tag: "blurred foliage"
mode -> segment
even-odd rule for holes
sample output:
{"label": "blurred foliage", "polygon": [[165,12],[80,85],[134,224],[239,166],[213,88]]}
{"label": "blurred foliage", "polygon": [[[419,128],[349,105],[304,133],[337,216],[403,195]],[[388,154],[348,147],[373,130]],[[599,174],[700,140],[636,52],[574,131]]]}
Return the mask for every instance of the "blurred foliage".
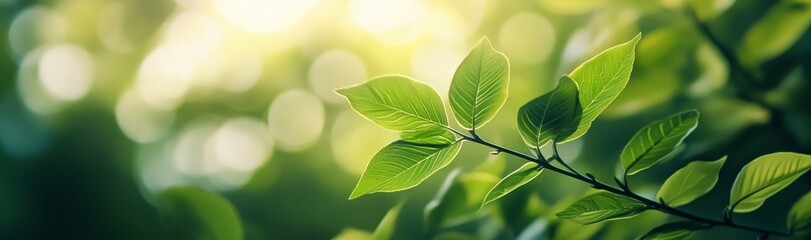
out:
{"label": "blurred foliage", "polygon": [[[635,189],[652,198],[668,176],[691,160],[728,158],[714,190],[682,209],[719,217],[737,172],[756,157],[778,151],[811,153],[811,30],[811,2],[804,0],[757,1],[753,0],[533,0],[516,1],[472,0],[309,0],[303,1],[259,0],[42,0],[38,1],[0,0],[0,127],[0,239],[173,239],[196,224],[227,225],[227,218],[208,219],[224,210],[196,204],[232,205],[246,239],[323,239],[339,236],[355,239],[369,237],[390,209],[408,196],[393,224],[393,239],[433,238],[437,239],[528,238],[572,233],[571,238],[630,239],[672,219],[650,211],[632,219],[583,227],[554,217],[555,210],[580,198],[588,186],[553,174],[544,174],[482,211],[456,193],[460,206],[426,208],[434,199],[448,196],[437,192],[445,179],[435,176],[406,193],[376,194],[348,202],[347,198],[372,154],[398,137],[353,114],[332,89],[366,81],[370,77],[388,73],[404,74],[429,84],[446,96],[456,67],[482,36],[489,36],[493,45],[511,59],[511,88],[503,109],[479,133],[514,149],[524,148],[514,118],[522,104],[552,89],[559,78],[597,52],[643,33],[631,78],[625,90],[582,138],[561,146],[560,152],[574,166],[605,180],[615,176],[620,150],[638,128],[675,112],[696,108],[703,114],[699,126],[685,142],[687,147],[672,159],[631,177]],[[496,179],[524,162],[508,157],[499,160],[508,166],[480,167],[491,149],[469,146],[439,175],[446,176],[454,168],[464,169],[444,190],[486,195],[464,183]],[[735,216],[738,222],[774,229],[783,229],[790,206],[811,188],[811,177],[806,175],[764,203],[762,210]],[[162,209],[161,196],[173,195],[171,189],[185,189],[194,193],[173,198],[187,207],[179,226]],[[750,237],[746,232],[718,228],[696,233],[696,239]],[[426,226],[430,211],[453,212],[454,219],[434,219],[442,225]]]}

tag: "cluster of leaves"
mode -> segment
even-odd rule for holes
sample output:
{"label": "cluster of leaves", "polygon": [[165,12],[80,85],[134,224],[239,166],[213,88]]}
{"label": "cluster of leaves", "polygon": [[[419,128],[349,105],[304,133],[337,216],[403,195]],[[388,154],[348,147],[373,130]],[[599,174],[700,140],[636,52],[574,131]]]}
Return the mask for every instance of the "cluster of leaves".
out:
{"label": "cluster of leaves", "polygon": [[[780,233],[734,224],[730,214],[751,212],[757,209],[769,198],[811,169],[811,156],[785,152],[764,155],[752,161],[741,170],[733,185],[723,221],[701,218],[675,208],[691,203],[714,188],[726,157],[713,161],[695,161],[677,171],[665,181],[657,195],[657,200],[650,200],[633,192],[628,185],[627,176],[636,174],[677,153],[682,142],[699,124],[699,112],[694,110],[685,111],[649,124],[638,131],[630,140],[620,154],[619,161],[623,168],[622,179],[616,178],[616,186],[603,183],[590,174],[582,174],[567,165],[557,153],[557,146],[583,136],[595,120],[621,92],[629,81],[635,57],[635,48],[641,37],[641,33],[629,41],[603,51],[560,79],[555,89],[528,102],[519,109],[517,120],[518,131],[534,156],[526,155],[489,142],[481,138],[476,131],[491,121],[507,99],[510,73],[508,57],[493,48],[488,38],[483,38],[462,62],[453,77],[449,94],[450,105],[457,122],[471,134],[466,134],[449,126],[442,100],[432,87],[405,76],[391,75],[376,77],[362,84],[335,91],[345,97],[355,111],[380,126],[401,133],[401,139],[386,146],[374,155],[349,198],[353,199],[370,193],[399,191],[414,187],[439,170],[450,164],[465,142],[476,143],[530,161],[498,181],[485,167],[463,175],[455,170],[440,192],[440,197],[428,205],[426,215],[430,225],[454,224],[454,219],[496,201],[536,178],[545,168],[583,181],[601,190],[574,202],[557,213],[557,217],[585,225],[635,216],[646,210],[656,210],[685,218],[653,229],[641,238],[648,239],[682,239],[699,230],[721,225],[767,234]],[[791,233],[807,230],[811,227],[811,192],[795,204],[788,216],[788,227]],[[480,196],[481,200],[473,203],[462,201],[450,203],[457,194]],[[547,159],[539,149],[550,143],[554,154]],[[565,168],[556,167],[555,162]]]}

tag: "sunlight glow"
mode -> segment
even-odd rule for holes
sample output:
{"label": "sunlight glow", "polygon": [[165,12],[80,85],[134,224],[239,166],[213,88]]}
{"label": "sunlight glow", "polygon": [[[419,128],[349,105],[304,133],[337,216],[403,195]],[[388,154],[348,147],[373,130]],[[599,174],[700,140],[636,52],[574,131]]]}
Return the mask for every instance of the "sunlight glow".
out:
{"label": "sunlight glow", "polygon": [[308,75],[309,84],[320,98],[331,103],[345,103],[344,99],[335,93],[334,89],[352,85],[363,82],[368,78],[365,65],[359,57],[351,52],[344,50],[332,50],[317,57],[310,67]]}
{"label": "sunlight glow", "polygon": [[213,149],[213,153],[212,157],[216,158],[219,163],[228,168],[240,171],[253,171],[265,162],[271,156],[273,143],[268,135],[268,131],[264,124],[256,120],[242,117],[229,120],[222,125],[212,136],[209,143]]}
{"label": "sunlight glow", "polygon": [[250,32],[259,33],[266,33],[277,32],[288,29],[302,20],[318,2],[317,0],[297,0],[293,1],[279,0],[214,0],[214,5],[217,11],[228,21],[239,28]]}
{"label": "sunlight glow", "polygon": [[92,84],[94,67],[92,57],[82,48],[78,46],[65,44],[52,47],[46,50],[40,60],[39,65],[39,78],[42,85],[49,94],[58,99],[67,101],[71,101],[79,99],[86,95],[90,89]]}
{"label": "sunlight glow", "polygon": [[350,3],[349,12],[353,21],[361,28],[373,34],[381,40],[388,43],[397,44],[402,44],[412,41],[418,37],[422,29],[422,22],[424,15],[424,8],[418,0],[394,0],[390,1],[368,0],[354,0]]}
{"label": "sunlight glow", "polygon": [[325,118],[324,107],[319,99],[311,94],[303,90],[293,89],[282,93],[274,99],[269,109],[268,116],[268,122],[271,133],[280,148],[293,152],[304,150],[313,145],[320,137],[324,126]]}

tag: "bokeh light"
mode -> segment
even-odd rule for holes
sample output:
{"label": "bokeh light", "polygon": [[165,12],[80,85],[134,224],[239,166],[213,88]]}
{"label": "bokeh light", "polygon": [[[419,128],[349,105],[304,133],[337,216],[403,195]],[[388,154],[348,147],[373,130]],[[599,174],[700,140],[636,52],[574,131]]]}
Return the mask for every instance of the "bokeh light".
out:
{"label": "bokeh light", "polygon": [[320,138],[325,122],[324,106],[319,99],[310,93],[303,90],[293,89],[282,93],[275,98],[270,106],[268,113],[268,121],[270,132],[280,148],[289,151],[300,151],[306,149],[311,146]]}
{"label": "bokeh light", "polygon": [[303,19],[306,15],[318,2],[318,0],[299,0],[295,1],[273,0],[215,0],[214,4],[217,10],[227,21],[244,30],[259,33],[278,32],[290,28]]}
{"label": "bokeh light", "polygon": [[334,89],[356,84],[363,82],[367,79],[367,70],[362,60],[356,55],[351,52],[344,50],[332,50],[317,57],[310,67],[308,74],[308,80],[310,85],[318,96],[325,101],[332,103],[344,103],[343,98],[334,93]]}
{"label": "bokeh light", "polygon": [[90,55],[83,48],[73,45],[58,45],[46,49],[40,59],[38,73],[40,82],[47,92],[52,96],[58,99],[69,101],[76,100],[86,95],[92,86],[94,66]]}

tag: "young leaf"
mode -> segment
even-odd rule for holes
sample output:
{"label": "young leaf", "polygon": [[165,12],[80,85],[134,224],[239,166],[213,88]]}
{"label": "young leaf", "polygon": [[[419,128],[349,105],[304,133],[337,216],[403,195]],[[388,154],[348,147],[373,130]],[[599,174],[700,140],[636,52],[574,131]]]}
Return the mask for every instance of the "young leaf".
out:
{"label": "young leaf", "polygon": [[792,233],[799,232],[804,230],[811,231],[811,192],[808,192],[797,201],[793,206],[789,212],[787,222],[788,228]]}
{"label": "young leaf", "polygon": [[760,19],[747,31],[743,38],[741,46],[739,50],[742,62],[748,66],[756,66],[781,54],[797,42],[807,30],[811,24],[811,1],[803,0],[786,0],[779,1]]}
{"label": "young leaf", "polygon": [[806,172],[811,168],[811,156],[796,153],[782,152],[765,155],[757,158],[743,167],[741,171],[737,176],[732,188],[730,198],[730,210],[739,213],[751,212],[759,208],[765,200],[786,187]]}
{"label": "young leaf", "polygon": [[644,240],[679,240],[686,239],[698,230],[710,228],[711,226],[704,224],[692,221],[681,221],[679,222],[671,222],[655,228],[639,238],[639,239]]}
{"label": "young leaf", "polygon": [[391,143],[379,151],[370,161],[367,167],[363,173],[357,185],[350,195],[349,199],[353,199],[366,194],[378,192],[388,192],[404,190],[415,186],[419,184],[435,172],[448,165],[457,154],[461,146],[461,141],[452,144],[444,145],[424,145],[411,143],[402,140]]}
{"label": "young leaf", "polygon": [[652,123],[644,127],[637,132],[626,145],[621,153],[620,158],[627,175],[632,175],[650,167],[662,159],[675,150],[678,145],[696,128],[699,118],[699,113],[695,110],[689,110]]}
{"label": "young leaf", "polygon": [[429,229],[435,229],[443,227],[448,227],[468,222],[476,217],[482,200],[487,192],[499,180],[496,176],[488,173],[474,172],[460,175],[458,170],[451,173],[447,178],[436,197],[426,206],[425,210],[426,222]]}
{"label": "young leaf", "polygon": [[457,120],[464,128],[475,129],[484,125],[492,119],[500,108],[504,105],[508,96],[509,70],[509,63],[507,57],[502,53],[494,49],[488,38],[484,37],[478,42],[476,46],[462,62],[454,74],[449,93],[449,101]]}
{"label": "young leaf", "polygon": [[216,194],[192,187],[177,187],[166,190],[159,195],[158,200],[158,209],[162,217],[170,224],[177,235],[175,237],[179,239],[209,239],[218,240],[243,239],[243,231],[240,218],[236,211],[228,200]]}
{"label": "young leaf", "polygon": [[372,239],[377,240],[386,240],[391,239],[394,232],[396,224],[396,220],[403,205],[403,203],[400,203],[388,211],[384,217],[379,223],[377,227],[372,235]]}
{"label": "young leaf", "polygon": [[637,34],[632,40],[605,50],[596,56],[588,60],[572,71],[569,75],[578,85],[580,90],[578,99],[582,110],[582,116],[574,121],[579,123],[573,133],[564,139],[561,143],[576,139],[583,135],[590,127],[592,123],[619,94],[625,88],[630,76],[635,57],[635,47],[641,38],[641,34]]}
{"label": "young leaf", "polygon": [[624,196],[606,192],[599,192],[587,196],[571,205],[568,208],[556,214],[559,218],[568,219],[581,224],[591,224],[609,220],[623,219],[632,217],[642,212],[647,209],[646,205],[642,203]]}
{"label": "young leaf", "polygon": [[336,90],[337,93],[346,97],[355,111],[384,128],[396,131],[401,131],[403,140],[415,143],[436,144],[447,144],[455,141],[454,134],[445,129],[448,124],[447,118],[442,101],[434,89],[428,85],[417,81],[405,76],[395,75],[384,75],[372,79],[360,85]]}
{"label": "young leaf", "polygon": [[482,205],[482,207],[506,195],[521,186],[531,181],[541,173],[542,169],[535,163],[530,162],[523,165],[518,169],[512,172],[499,181],[487,194]]}
{"label": "young leaf", "polygon": [[331,239],[332,240],[372,240],[372,234],[368,232],[365,231],[352,228],[345,228],[339,232],[340,233]]}
{"label": "young leaf", "polygon": [[559,82],[558,86],[550,92],[530,101],[519,109],[517,122],[519,131],[526,144],[534,148],[539,148],[554,139],[562,139],[571,134],[574,129],[572,121],[581,113],[578,107],[577,96],[578,92],[576,83],[567,76],[563,76]]}
{"label": "young leaf", "polygon": [[695,161],[690,163],[685,167],[677,171],[667,179],[660,189],[657,195],[659,199],[662,199],[668,205],[672,207],[682,206],[691,202],[712,190],[718,180],[718,176],[721,169],[726,160],[726,155],[720,159],[715,161]]}

